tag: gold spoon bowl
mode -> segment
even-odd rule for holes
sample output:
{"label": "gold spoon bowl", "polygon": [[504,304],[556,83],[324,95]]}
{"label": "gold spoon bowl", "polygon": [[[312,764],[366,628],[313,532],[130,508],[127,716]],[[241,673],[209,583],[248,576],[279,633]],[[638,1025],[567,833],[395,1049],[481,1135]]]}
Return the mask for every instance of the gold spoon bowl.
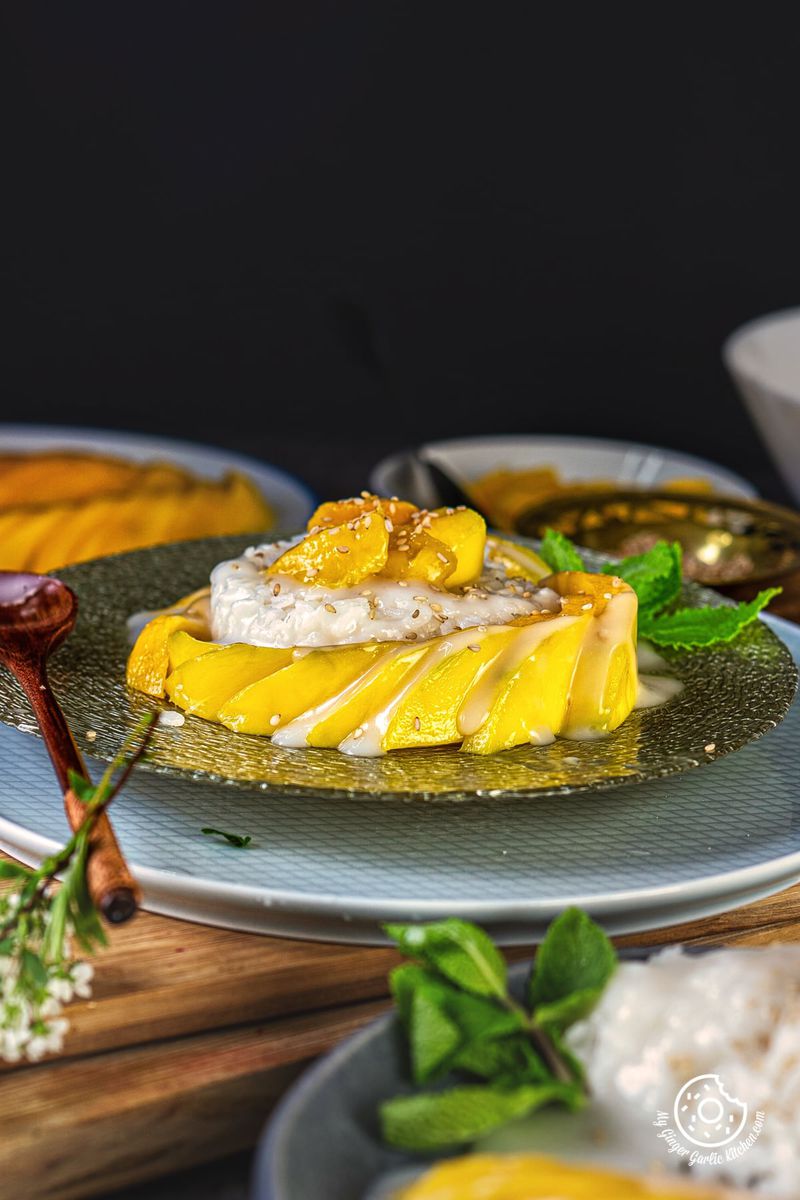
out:
{"label": "gold spoon bowl", "polygon": [[770,503],[696,493],[678,493],[669,491],[605,490],[559,495],[526,509],[517,519],[516,532],[528,537],[540,538],[548,527],[556,529],[586,547],[620,558],[645,552],[658,540],[679,541],[684,552],[684,574],[697,582],[713,586],[747,584],[780,578],[800,569],[800,514]]}

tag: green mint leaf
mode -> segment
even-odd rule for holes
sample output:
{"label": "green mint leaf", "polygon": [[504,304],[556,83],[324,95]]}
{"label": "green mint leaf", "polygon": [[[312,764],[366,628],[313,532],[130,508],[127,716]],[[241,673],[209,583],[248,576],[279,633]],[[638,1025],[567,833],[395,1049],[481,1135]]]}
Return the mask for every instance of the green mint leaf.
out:
{"label": "green mint leaf", "polygon": [[571,906],[551,923],[536,956],[529,988],[529,1002],[538,1021],[539,1006],[550,1005],[569,997],[574,993],[592,989],[602,990],[615,969],[617,958],[614,948],[602,929],[583,911]]}
{"label": "green mint leaf", "polygon": [[94,784],[79,773],[71,769],[68,773],[69,786],[78,799],[85,803],[87,803],[94,799],[96,789]]}
{"label": "green mint leaf", "polygon": [[88,953],[92,953],[100,946],[106,946],[108,941],[97,911],[89,893],[86,877],[86,865],[89,849],[89,830],[84,829],[79,836],[75,853],[68,872],[63,879],[62,888],[67,891],[69,915],[73,925],[75,938],[82,949]]}
{"label": "green mint leaf", "polygon": [[451,1062],[451,1068],[468,1072],[488,1080],[511,1087],[526,1083],[537,1083],[551,1081],[551,1075],[535,1051],[528,1034],[520,1033],[493,1040],[476,1040],[457,1052]]}
{"label": "green mint leaf", "polygon": [[692,609],[687,608],[657,616],[648,613],[640,614],[638,635],[660,646],[682,648],[691,648],[731,641],[748,625],[758,618],[759,614],[782,589],[770,588],[760,592],[752,601],[732,606],[708,607]]}
{"label": "green mint leaf", "polygon": [[0,941],[0,957],[8,956],[14,954],[16,950],[16,943],[14,939],[9,937]]}
{"label": "green mint leaf", "polygon": [[507,970],[505,960],[488,935],[479,927],[455,918],[442,921],[418,925],[389,924],[383,927],[387,935],[395,941],[402,952],[437,971],[460,988],[478,995],[505,998],[507,994]]}
{"label": "green mint leaf", "polygon": [[467,1143],[515,1119],[520,1118],[549,1103],[563,1103],[573,1110],[582,1104],[582,1094],[577,1086],[552,1082],[504,1090],[485,1085],[468,1085],[441,1092],[397,1097],[383,1104],[380,1111],[383,1137],[390,1144],[406,1150],[425,1151]]}
{"label": "green mint leaf", "polygon": [[241,835],[224,831],[210,827],[202,827],[201,834],[209,836],[218,836],[222,838],[231,845],[238,848],[246,848],[251,842],[253,838],[249,835]]}
{"label": "green mint leaf", "polygon": [[583,561],[571,540],[563,534],[548,527],[540,544],[539,555],[555,573],[562,571],[581,571],[585,569]]}
{"label": "green mint leaf", "polygon": [[409,1033],[413,1079],[416,1084],[425,1084],[439,1073],[448,1069],[454,1053],[463,1041],[460,1030],[446,1015],[432,994],[420,988],[413,994],[409,1023]]}
{"label": "green mint leaf", "polygon": [[30,878],[33,873],[29,868],[17,863],[4,860],[0,860],[0,879],[9,879]]}
{"label": "green mint leaf", "polygon": [[682,567],[682,551],[679,543],[659,541],[646,553],[624,559],[620,562],[607,564],[601,569],[604,574],[617,575],[627,582],[637,594],[640,612],[661,610],[678,597],[681,589]]}
{"label": "green mint leaf", "polygon": [[591,987],[580,989],[551,1002],[538,1005],[535,1010],[535,1021],[550,1034],[554,1031],[559,1033],[564,1031],[572,1024],[586,1016],[591,1012],[602,994],[603,987]]}
{"label": "green mint leaf", "polygon": [[[429,969],[413,964],[403,964],[391,973],[390,984],[400,1018],[408,1034],[413,1072],[416,1082],[427,1081],[457,1066],[469,1069],[472,1062],[487,1063],[494,1057],[498,1062],[497,1070],[506,1074],[528,1063],[527,1057],[496,1054],[483,1050],[498,1039],[507,1039],[525,1028],[525,1018],[521,1012],[503,1007],[492,998],[479,996],[460,990]],[[541,1067],[524,1075],[526,1079],[550,1078]],[[490,1076],[493,1071],[481,1069],[475,1073]]]}

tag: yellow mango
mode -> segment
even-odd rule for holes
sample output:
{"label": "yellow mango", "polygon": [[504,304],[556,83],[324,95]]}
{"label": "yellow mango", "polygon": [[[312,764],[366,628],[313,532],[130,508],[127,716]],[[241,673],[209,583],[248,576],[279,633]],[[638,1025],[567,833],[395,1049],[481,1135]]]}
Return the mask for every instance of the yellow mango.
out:
{"label": "yellow mango", "polygon": [[456,569],[457,561],[455,554],[446,544],[431,536],[425,529],[417,528],[412,531],[409,527],[403,527],[400,532],[392,534],[387,562],[382,572],[386,577],[400,580],[409,579],[418,579],[437,586],[443,586]]}
{"label": "yellow mango", "polygon": [[126,671],[126,679],[129,686],[154,697],[163,697],[165,693],[165,682],[170,669],[169,648],[170,637],[179,631],[201,637],[206,628],[204,617],[185,614],[165,614],[155,617],[142,629],[129,656]]}
{"label": "yellow mango", "polygon": [[365,493],[359,497],[322,503],[314,512],[307,523],[307,530],[346,524],[370,512],[379,510],[396,526],[407,523],[415,512],[419,511],[417,507],[409,502],[379,497],[377,495]]}
{"label": "yellow mango", "polygon": [[186,660],[167,677],[165,688],[167,696],[177,705],[189,713],[211,720],[217,719],[220,710],[231,697],[257,680],[262,680],[291,661],[292,651],[257,647],[242,643],[234,643],[201,653],[198,657]]}
{"label": "yellow mango", "polygon": [[427,530],[433,538],[442,543],[456,556],[456,568],[447,576],[446,585],[449,590],[474,584],[483,571],[486,536],[485,520],[476,512],[466,507],[454,510],[440,509],[431,513],[431,523]]}
{"label": "yellow mango", "polygon": [[305,583],[322,585],[333,588],[345,588],[354,586],[369,575],[379,573],[386,563],[389,545],[389,532],[386,519],[377,511],[360,517],[346,524],[320,529],[315,533],[307,535],[302,541],[279,556],[267,570],[268,575],[287,574]]}
{"label": "yellow mango", "polygon": [[567,710],[573,675],[582,644],[592,619],[590,613],[573,617],[556,617],[518,627],[506,653],[496,658],[459,714],[459,726],[465,735],[461,749],[468,753],[489,754],[521,744],[547,742],[561,731]]}
{"label": "yellow mango", "polygon": [[463,736],[458,726],[458,713],[467,694],[497,655],[518,636],[514,629],[500,627],[484,632],[471,631],[438,639],[432,645],[426,664],[427,668],[405,693],[391,720],[383,740],[383,749],[388,750],[414,746],[443,745],[461,741]]}
{"label": "yellow mango", "polygon": [[168,639],[168,652],[170,672],[174,671],[185,662],[220,648],[217,644],[194,636],[185,630],[180,630],[170,635]]}
{"label": "yellow mango", "polygon": [[489,535],[486,540],[486,551],[489,567],[496,566],[506,572],[508,576],[524,579],[537,584],[545,577],[551,574],[551,568],[533,550],[526,546],[515,542]]}
{"label": "yellow mango", "polygon": [[324,713],[308,734],[307,741],[310,746],[336,748],[352,733],[384,708],[409,674],[429,651],[429,645],[410,647],[395,643],[384,643],[381,647],[382,653],[378,655],[359,683],[328,711]]}
{"label": "yellow mango", "polygon": [[301,657],[292,660],[292,651],[285,652],[291,661],[265,678],[254,680],[229,696],[226,702],[219,707],[218,720],[235,731],[256,734],[270,734],[296,717],[335,695],[365,672],[384,648],[373,643],[309,651]]}

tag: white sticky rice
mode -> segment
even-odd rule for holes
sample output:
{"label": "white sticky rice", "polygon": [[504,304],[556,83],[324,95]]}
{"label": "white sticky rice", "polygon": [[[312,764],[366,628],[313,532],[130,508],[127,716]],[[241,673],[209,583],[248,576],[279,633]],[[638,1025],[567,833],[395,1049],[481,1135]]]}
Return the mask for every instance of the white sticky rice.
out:
{"label": "white sticky rice", "polygon": [[[592,1015],[569,1031],[568,1042],[586,1066],[592,1092],[597,1102],[612,1111],[645,1161],[667,1158],[668,1142],[656,1140],[663,1130],[653,1124],[659,1112],[669,1113],[669,1124],[688,1151],[707,1156],[710,1152],[689,1142],[676,1127],[675,1098],[687,1082],[703,1075],[718,1076],[728,1095],[747,1105],[747,1116],[740,1136],[715,1150],[722,1164],[697,1163],[691,1167],[691,1176],[752,1188],[759,1195],[800,1197],[800,945],[779,945],[755,950],[725,949],[694,956],[672,947],[644,963],[622,963]],[[674,1150],[669,1156],[671,1168],[685,1170],[688,1159]],[[753,1141],[750,1136],[759,1111],[764,1124]]]}
{"label": "white sticky rice", "polygon": [[494,563],[473,587],[449,591],[415,580],[402,581],[371,578],[350,589],[336,589],[304,584],[284,574],[266,575],[264,571],[293,541],[250,547],[240,558],[218,564],[211,576],[211,612],[213,641],[223,643],[240,642],[269,647],[321,647],[376,641],[401,641],[409,637],[422,641],[470,627],[502,624],[535,611],[560,612],[561,598],[553,591],[507,575]]}

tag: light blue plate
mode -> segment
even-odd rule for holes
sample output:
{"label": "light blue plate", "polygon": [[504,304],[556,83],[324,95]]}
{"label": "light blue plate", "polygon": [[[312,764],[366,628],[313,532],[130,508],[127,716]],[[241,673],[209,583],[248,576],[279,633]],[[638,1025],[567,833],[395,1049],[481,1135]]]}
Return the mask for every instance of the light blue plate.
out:
{"label": "light blue plate", "polygon": [[[124,850],[143,885],[150,910],[233,928],[338,941],[381,942],[379,922],[459,915],[483,924],[503,943],[530,942],[569,903],[580,903],[612,933],[631,932],[720,912],[779,890],[800,878],[800,703],[796,700],[784,722],[766,737],[717,762],[683,776],[591,794],[439,805],[268,797],[259,792],[148,773],[139,773],[113,807],[112,816]],[[3,726],[0,730],[0,845],[26,861],[35,861],[63,840],[67,830],[51,769],[40,740]],[[243,851],[200,835],[206,824],[252,836],[252,845]],[[779,619],[767,620],[800,661],[800,628]]]}

